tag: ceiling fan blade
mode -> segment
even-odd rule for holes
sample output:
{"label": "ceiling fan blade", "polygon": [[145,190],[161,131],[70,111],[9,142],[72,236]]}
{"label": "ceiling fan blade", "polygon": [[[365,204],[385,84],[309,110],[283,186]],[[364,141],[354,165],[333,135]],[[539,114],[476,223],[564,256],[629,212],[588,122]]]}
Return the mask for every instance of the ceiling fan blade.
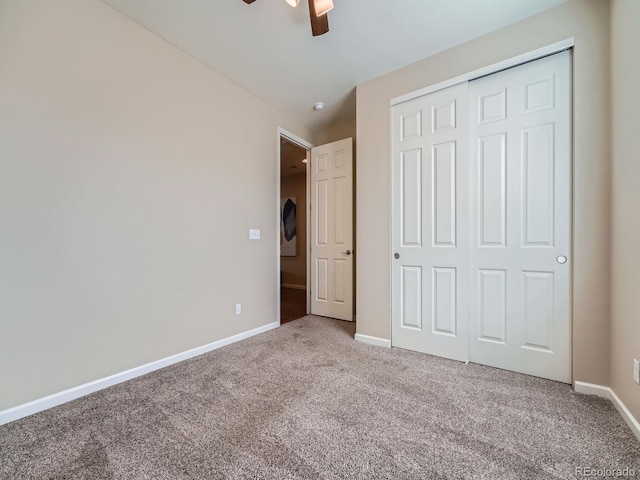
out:
{"label": "ceiling fan blade", "polygon": [[327,13],[319,17],[316,13],[315,4],[314,0],[308,0],[309,6],[311,26],[313,36],[318,36],[327,33],[329,30],[328,17]]}
{"label": "ceiling fan blade", "polygon": [[254,2],[256,0],[243,0],[245,3],[250,4]]}

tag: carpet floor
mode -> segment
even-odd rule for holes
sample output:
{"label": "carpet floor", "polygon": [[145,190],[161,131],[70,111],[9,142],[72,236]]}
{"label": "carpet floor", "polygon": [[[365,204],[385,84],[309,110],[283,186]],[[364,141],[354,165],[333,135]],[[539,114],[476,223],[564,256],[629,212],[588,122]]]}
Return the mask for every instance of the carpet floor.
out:
{"label": "carpet floor", "polygon": [[452,479],[575,479],[576,467],[633,469],[640,476],[640,444],[608,400],[573,393],[568,385],[472,364],[468,365],[417,353],[362,344],[353,340],[354,324],[315,317],[304,317],[277,329],[0,427],[0,479]]}

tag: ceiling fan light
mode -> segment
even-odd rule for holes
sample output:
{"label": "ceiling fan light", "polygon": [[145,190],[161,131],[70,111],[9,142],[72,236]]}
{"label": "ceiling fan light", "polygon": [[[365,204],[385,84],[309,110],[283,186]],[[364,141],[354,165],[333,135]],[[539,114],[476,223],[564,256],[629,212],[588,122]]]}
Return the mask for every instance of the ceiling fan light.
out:
{"label": "ceiling fan light", "polygon": [[300,0],[285,0],[289,5],[295,8],[299,3]]}
{"label": "ceiling fan light", "polygon": [[316,15],[319,16],[325,15],[328,12],[334,8],[333,0],[314,0]]}

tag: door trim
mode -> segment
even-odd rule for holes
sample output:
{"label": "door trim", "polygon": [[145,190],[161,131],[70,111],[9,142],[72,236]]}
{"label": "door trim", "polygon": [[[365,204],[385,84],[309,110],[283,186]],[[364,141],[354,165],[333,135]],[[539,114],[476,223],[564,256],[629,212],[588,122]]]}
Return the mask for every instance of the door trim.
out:
{"label": "door trim", "polygon": [[[282,138],[303,148],[307,151],[307,160],[310,160],[310,151],[315,145],[279,126],[277,127],[276,148],[276,201],[275,205],[276,221],[275,225],[277,226],[275,234],[276,243],[276,269],[275,273],[276,285],[276,321],[280,326],[281,310],[280,283],[280,271],[281,267],[280,250],[280,230],[281,186],[281,140]],[[306,301],[307,305],[306,310],[307,315],[310,311],[310,222],[308,217],[306,226],[307,234],[306,250],[307,252],[307,269],[306,282],[307,290]],[[309,212],[310,199],[309,197],[310,187],[310,176],[307,166],[306,182],[307,200],[305,207]]]}
{"label": "door trim", "polygon": [[392,106],[429,94],[460,83],[466,82],[510,68],[542,58],[575,47],[575,37],[570,37],[566,39],[496,63],[463,74],[400,96],[390,99],[390,105]]}

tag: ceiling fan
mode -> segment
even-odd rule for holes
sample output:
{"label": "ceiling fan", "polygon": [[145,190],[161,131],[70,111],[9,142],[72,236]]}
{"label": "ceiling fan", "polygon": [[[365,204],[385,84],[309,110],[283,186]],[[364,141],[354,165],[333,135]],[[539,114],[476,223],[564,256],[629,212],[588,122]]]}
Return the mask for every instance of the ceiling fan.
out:
{"label": "ceiling fan", "polygon": [[[327,13],[334,7],[333,0],[308,0],[309,6],[312,35],[317,36],[327,33],[329,31],[328,18]],[[300,0],[286,0],[287,3],[293,7],[297,6]],[[255,0],[242,0],[247,4],[252,4]]]}

